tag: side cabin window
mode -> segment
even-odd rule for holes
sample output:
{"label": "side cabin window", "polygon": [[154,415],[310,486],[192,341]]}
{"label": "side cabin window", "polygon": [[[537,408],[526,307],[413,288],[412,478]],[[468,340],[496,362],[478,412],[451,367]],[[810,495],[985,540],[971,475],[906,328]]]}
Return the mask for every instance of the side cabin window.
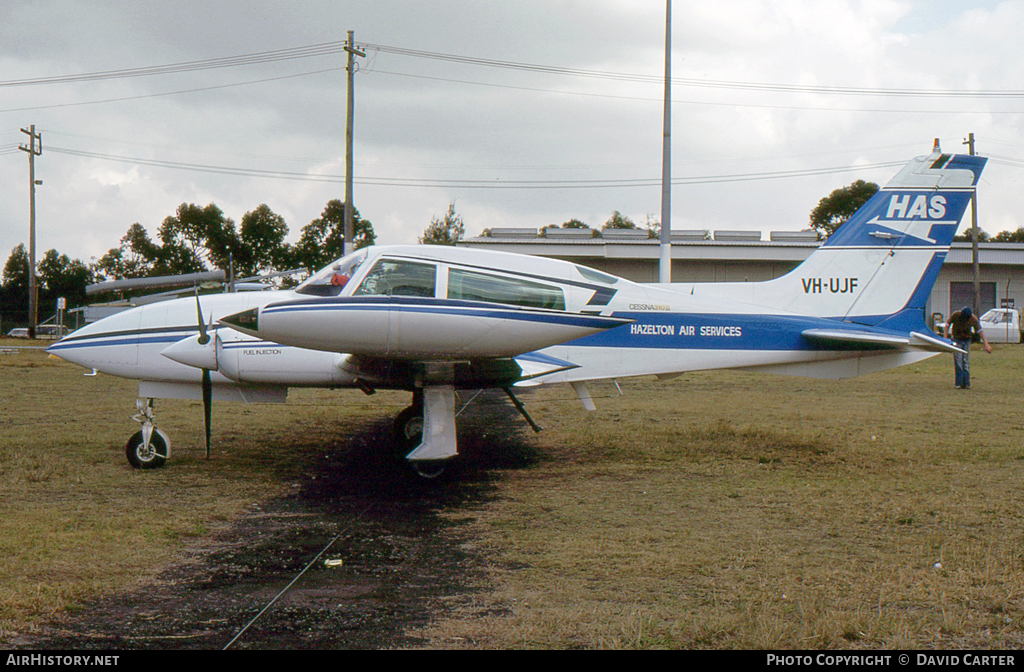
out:
{"label": "side cabin window", "polygon": [[448,275],[448,298],[482,301],[520,306],[558,310],[565,310],[564,294],[561,288],[517,278],[501,277],[454,268],[450,268]]}
{"label": "side cabin window", "polygon": [[436,273],[436,265],[393,259],[382,259],[373,266],[354,293],[353,296],[364,295],[435,297]]}

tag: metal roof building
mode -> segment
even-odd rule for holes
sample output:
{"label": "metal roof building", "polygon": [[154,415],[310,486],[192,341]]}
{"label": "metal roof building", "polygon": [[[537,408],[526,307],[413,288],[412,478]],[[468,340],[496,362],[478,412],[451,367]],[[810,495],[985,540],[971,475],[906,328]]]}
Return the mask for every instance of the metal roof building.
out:
{"label": "metal roof building", "polygon": [[[750,282],[766,280],[784,275],[802,262],[821,244],[813,231],[771,232],[765,241],[759,231],[672,231],[672,282]],[[543,234],[536,229],[491,229],[490,235],[464,240],[461,246],[552,257],[588,266],[638,282],[658,281],[659,240],[648,238],[645,230],[603,230],[597,237],[592,229],[545,229]],[[1024,243],[979,243],[981,311],[1006,304],[1024,306]],[[972,256],[970,243],[954,242],[929,299],[928,314],[940,313],[944,316],[972,302]]]}

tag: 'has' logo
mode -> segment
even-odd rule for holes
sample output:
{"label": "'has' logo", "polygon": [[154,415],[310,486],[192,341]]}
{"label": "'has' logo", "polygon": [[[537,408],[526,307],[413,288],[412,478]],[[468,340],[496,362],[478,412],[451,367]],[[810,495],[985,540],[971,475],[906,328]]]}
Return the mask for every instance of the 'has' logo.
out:
{"label": "'has' logo", "polygon": [[925,195],[904,194],[906,195],[893,194],[890,199],[885,219],[943,219],[946,215],[946,197],[942,195],[933,195],[930,199]]}

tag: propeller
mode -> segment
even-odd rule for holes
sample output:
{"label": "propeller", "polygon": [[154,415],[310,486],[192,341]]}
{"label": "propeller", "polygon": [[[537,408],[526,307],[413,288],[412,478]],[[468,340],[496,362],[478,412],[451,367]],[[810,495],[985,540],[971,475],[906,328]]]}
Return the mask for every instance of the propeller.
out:
{"label": "propeller", "polygon": [[[201,368],[202,374],[201,384],[204,413],[206,458],[210,459],[211,441],[212,409],[212,385],[210,368]],[[200,345],[207,345],[211,339],[203,318],[201,306],[197,288],[196,292],[197,318],[200,334],[197,341]],[[211,316],[211,328],[212,326],[212,314]]]}

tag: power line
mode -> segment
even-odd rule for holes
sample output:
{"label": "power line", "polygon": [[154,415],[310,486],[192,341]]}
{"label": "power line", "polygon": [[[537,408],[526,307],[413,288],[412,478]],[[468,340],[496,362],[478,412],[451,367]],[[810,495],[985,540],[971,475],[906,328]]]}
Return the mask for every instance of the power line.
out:
{"label": "power line", "polygon": [[995,154],[987,154],[989,160],[996,164],[1019,168],[1024,168],[1024,160],[1014,158]]}
{"label": "power line", "polygon": [[[212,91],[310,76],[345,70],[345,66],[338,66],[273,77],[256,79],[232,83],[146,94],[74,102],[24,106],[0,109],[0,113],[33,111],[114,103]],[[673,98],[673,104],[736,108],[767,109],[838,112],[910,114],[971,114],[977,110],[937,109],[852,108],[821,105],[789,105],[758,103],[743,103]],[[371,73],[392,76],[511,90],[618,100],[643,101],[661,103],[662,98],[521,86],[398,72],[375,68]],[[983,113],[997,115],[1020,114],[1019,110],[987,110]]]}
{"label": "power line", "polygon": [[105,99],[67,103],[58,103],[45,105],[0,109],[0,113],[5,112],[32,111],[37,110],[81,106],[138,100],[184,94],[210,91],[237,87],[296,78],[337,71],[344,70],[345,66],[339,66],[293,74],[226,84],[201,87],[150,94],[144,94]]}
{"label": "power line", "polygon": [[53,84],[74,83],[164,75],[243,66],[332,55],[344,52],[345,43],[340,41],[217,58],[141,67],[66,75],[8,80],[0,80],[0,88]]}
{"label": "power line", "polygon": [[[673,85],[731,89],[801,93],[871,96],[999,98],[1024,98],[1024,90],[1006,90],[984,89],[974,90],[862,87],[811,85],[797,85],[674,77],[671,80]],[[654,75],[592,70],[464,56],[367,43],[364,48],[381,52],[404,56],[482,66],[559,75],[623,81],[642,82],[662,85],[665,79],[660,75]]]}
{"label": "power line", "polygon": [[[672,98],[673,104],[738,108],[824,111],[829,113],[846,112],[910,114],[975,114],[976,110],[925,110],[882,108],[856,108],[819,105],[788,105],[757,103],[742,103]],[[659,103],[663,102],[663,98],[580,91],[572,91],[502,84],[398,72],[375,68],[372,73],[410,78],[504,89],[563,95],[570,95],[597,98],[655,102]],[[1021,114],[1020,110],[986,110],[985,114]]]}
{"label": "power line", "polygon": [[[561,164],[501,163],[455,164],[448,162],[384,162],[376,160],[357,165],[364,167],[383,167],[482,170],[528,170],[533,171],[556,170],[586,170],[616,168],[633,168],[652,169],[661,165],[656,161],[629,163],[619,161],[589,164],[569,163]],[[805,159],[841,155],[862,155],[908,149],[919,148],[919,142],[901,143],[809,151],[795,153],[750,155],[732,158],[720,158],[696,160],[689,158],[684,162],[674,162],[674,165],[691,166],[741,162],[745,163],[770,162],[775,164],[783,160]],[[219,157],[234,156],[249,159],[264,159],[272,161],[321,165],[336,160],[335,156],[319,156],[308,155],[300,157],[277,154],[262,154],[246,152],[228,152],[221,149],[204,149],[188,148],[189,153],[215,155]],[[106,143],[113,143],[161,151],[169,150],[179,151],[184,148],[179,144],[130,141],[119,138],[91,134],[73,133],[46,128],[48,135]],[[997,142],[992,139],[985,142]]]}
{"label": "power line", "polygon": [[[345,41],[323,43],[223,57],[149,66],[64,75],[4,80],[0,80],[0,88],[88,82],[167,75],[345,54]],[[681,86],[775,92],[867,96],[910,97],[997,98],[1015,99],[1024,98],[1024,90],[979,89],[975,90],[895,88],[789,84],[673,77],[672,84]],[[647,83],[662,85],[665,79],[660,75],[597,70],[465,56],[370,43],[358,43],[358,47],[400,56],[544,74],[619,81]]]}
{"label": "power line", "polygon": [[[593,180],[531,180],[407,178],[380,176],[363,176],[354,180],[357,184],[366,185],[415,188],[503,189],[535,190],[651,187],[660,185],[660,178],[601,179]],[[334,183],[344,183],[345,175],[315,174],[177,162],[121,156],[56,147],[50,147],[49,151],[73,156],[179,170],[261,178]],[[682,177],[672,179],[672,185],[693,185],[791,178],[864,171],[903,165],[902,161],[834,167],[801,169],[795,170]]]}
{"label": "power line", "polygon": [[[64,103],[26,106],[0,109],[0,113],[32,111],[113,103],[219,90],[310,76],[344,70],[346,66],[338,66],[273,77],[256,79],[232,83],[146,94]],[[662,99],[658,97],[651,97],[522,86],[399,72],[375,68],[361,72],[409,78],[520,91],[610,99],[654,102],[661,103]],[[673,98],[672,102],[678,104],[738,108],[824,111],[832,113],[839,112],[913,114],[968,114],[976,110],[934,109],[925,110],[880,108],[837,108],[833,106],[789,105],[758,103],[741,103]],[[985,114],[1020,114],[1020,110],[985,110]]]}

